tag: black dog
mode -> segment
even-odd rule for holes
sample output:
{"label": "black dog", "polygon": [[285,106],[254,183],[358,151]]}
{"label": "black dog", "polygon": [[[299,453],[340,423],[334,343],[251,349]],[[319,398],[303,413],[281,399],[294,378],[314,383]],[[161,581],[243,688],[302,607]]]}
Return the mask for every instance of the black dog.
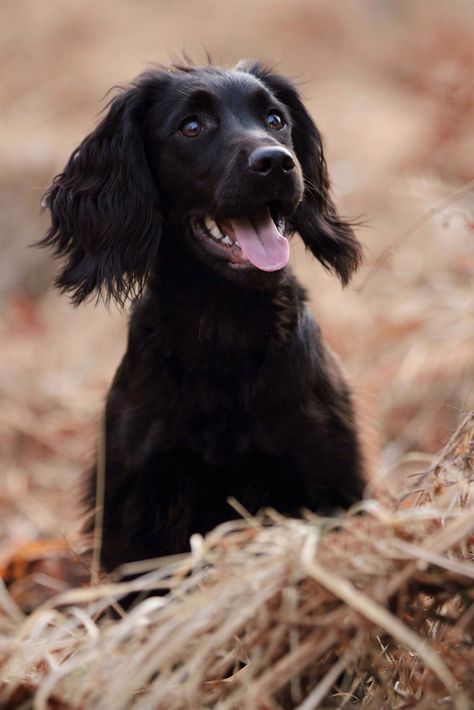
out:
{"label": "black dog", "polygon": [[[109,570],[124,562],[184,551],[193,532],[204,533],[235,514],[227,500],[231,495],[253,514],[266,505],[292,516],[304,508],[316,510],[346,507],[362,495],[361,462],[349,392],[334,359],[309,312],[304,291],[288,268],[288,237],[296,230],[312,253],[345,284],[360,261],[361,249],[349,224],[339,217],[332,202],[320,135],[291,82],[257,63],[242,62],[231,70],[175,66],[146,73],[113,100],[102,123],[78,147],[45,196],[53,223],[42,243],[66,260],[56,284],[78,304],[96,291],[123,304],[129,296],[138,296],[131,315],[128,348],[109,393],[106,410],[106,469],[102,564]],[[89,504],[95,501],[95,473],[89,478]]]}

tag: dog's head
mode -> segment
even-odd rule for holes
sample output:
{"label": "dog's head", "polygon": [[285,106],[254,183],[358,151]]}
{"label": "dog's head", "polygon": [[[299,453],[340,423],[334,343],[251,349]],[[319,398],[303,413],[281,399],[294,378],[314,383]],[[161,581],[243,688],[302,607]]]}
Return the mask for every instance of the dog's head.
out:
{"label": "dog's head", "polygon": [[45,195],[45,204],[51,210],[52,226],[41,244],[52,247],[56,255],[66,259],[56,284],[78,304],[96,290],[120,302],[141,289],[157,260],[160,241],[166,242],[166,251],[182,259],[195,259],[225,277],[246,285],[277,282],[285,270],[289,255],[288,236],[296,230],[317,259],[346,283],[361,259],[361,250],[350,225],[338,216],[329,194],[329,184],[320,135],[291,81],[256,63],[240,62],[234,69],[178,67],[147,72],[114,99],[101,123],[80,144]]}

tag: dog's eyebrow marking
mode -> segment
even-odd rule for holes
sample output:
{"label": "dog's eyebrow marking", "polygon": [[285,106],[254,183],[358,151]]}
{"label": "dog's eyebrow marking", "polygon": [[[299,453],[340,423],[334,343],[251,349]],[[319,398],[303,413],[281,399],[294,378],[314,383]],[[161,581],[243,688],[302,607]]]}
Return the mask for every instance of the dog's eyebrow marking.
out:
{"label": "dog's eyebrow marking", "polygon": [[251,87],[252,88],[247,88],[245,98],[248,105],[256,107],[260,112],[271,107],[279,109],[287,113],[286,108],[278,98],[278,97],[273,94],[270,89],[264,86],[259,81],[258,84]]}
{"label": "dog's eyebrow marking", "polygon": [[262,103],[268,104],[270,100],[270,102],[275,100],[275,98],[267,89],[263,87],[258,86],[254,88],[249,93],[249,99],[255,101]]}
{"label": "dog's eyebrow marking", "polygon": [[217,101],[217,97],[210,91],[205,89],[199,88],[188,94],[185,100],[185,105],[187,108],[191,107],[195,107],[205,109],[212,109],[216,107]]}

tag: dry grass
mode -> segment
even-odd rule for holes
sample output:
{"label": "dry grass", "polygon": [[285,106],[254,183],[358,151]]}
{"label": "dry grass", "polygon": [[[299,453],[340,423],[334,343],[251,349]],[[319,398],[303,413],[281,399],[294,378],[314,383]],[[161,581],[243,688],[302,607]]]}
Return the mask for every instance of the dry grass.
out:
{"label": "dry grass", "polygon": [[[124,575],[132,569],[145,573],[135,582],[112,582],[67,591],[51,598],[26,618],[4,587],[0,596],[1,707],[17,707],[34,697],[34,708],[163,709],[215,708],[224,709],[338,708],[358,704],[369,708],[446,707],[468,710],[474,698],[474,491],[474,413],[470,414],[433,462],[412,480],[398,500],[368,499],[342,518],[331,519],[309,516],[303,521],[282,519],[270,510],[264,519],[237,520],[220,526],[205,538],[193,536],[191,554],[122,568]],[[141,600],[128,614],[120,613],[120,598],[131,591],[170,588],[169,594]],[[119,614],[114,620],[105,612],[112,605]]]}

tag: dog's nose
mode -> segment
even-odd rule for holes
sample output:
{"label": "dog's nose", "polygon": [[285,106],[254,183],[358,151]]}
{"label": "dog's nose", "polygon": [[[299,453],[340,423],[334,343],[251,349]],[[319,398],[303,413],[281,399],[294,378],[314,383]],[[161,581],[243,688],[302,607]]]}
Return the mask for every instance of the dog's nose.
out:
{"label": "dog's nose", "polygon": [[285,148],[277,146],[256,148],[250,155],[248,164],[250,171],[265,176],[272,174],[282,173],[287,173],[295,168],[295,162],[290,152]]}

